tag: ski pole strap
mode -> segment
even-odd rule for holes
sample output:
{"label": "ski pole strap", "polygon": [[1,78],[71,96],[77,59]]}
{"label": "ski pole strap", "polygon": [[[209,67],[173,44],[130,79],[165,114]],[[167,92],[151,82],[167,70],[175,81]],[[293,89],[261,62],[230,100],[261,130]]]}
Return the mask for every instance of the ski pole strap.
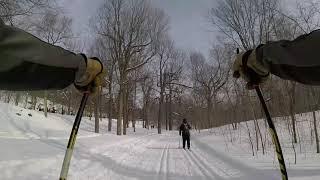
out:
{"label": "ski pole strap", "polygon": [[288,177],[285,162],[283,156],[283,154],[279,140],[274,124],[272,120],[266,104],[259,86],[256,86],[255,89],[259,98],[261,104],[266,116],[267,122],[269,127],[269,131],[276,150],[278,160],[282,176],[282,180],[288,180]]}

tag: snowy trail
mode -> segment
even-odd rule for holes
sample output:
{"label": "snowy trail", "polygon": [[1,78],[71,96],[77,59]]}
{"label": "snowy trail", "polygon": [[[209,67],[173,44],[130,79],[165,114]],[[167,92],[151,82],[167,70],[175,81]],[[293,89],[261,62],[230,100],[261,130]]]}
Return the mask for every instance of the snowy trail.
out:
{"label": "snowy trail", "polygon": [[[238,162],[229,161],[227,157],[216,154],[220,157],[214,156],[206,156],[206,152],[213,150],[201,144],[201,142],[195,139],[191,142],[194,144],[191,151],[178,148],[179,136],[172,133],[166,133],[161,135],[153,134],[121,140],[113,143],[108,143],[107,137],[101,136],[99,142],[92,146],[92,141],[97,141],[95,137],[80,139],[77,143],[69,174],[69,179],[138,179],[147,180],[151,179],[158,180],[169,180],[173,179],[188,180],[196,179],[211,180],[238,179],[247,179],[253,175],[254,169],[247,170]],[[1,158],[0,165],[0,172],[4,172],[6,179],[57,179],[62,161],[66,142],[59,140],[36,140],[27,140],[29,150],[30,156],[25,157],[23,161],[17,157],[24,152],[18,151],[12,156],[10,156],[5,159]],[[22,146],[14,139],[4,139],[12,143],[8,148],[11,146]],[[23,174],[23,176],[9,172],[18,168]],[[217,163],[212,166],[210,162],[223,160],[227,160],[226,164],[221,163]],[[40,154],[36,149],[32,155],[32,147],[36,147],[41,150]],[[265,178],[260,175],[260,179],[270,179],[270,176]],[[226,173],[227,171],[237,172],[239,173]],[[252,173],[247,176],[242,173]],[[0,142],[4,140],[0,138]]]}
{"label": "snowy trail", "polygon": [[[205,134],[192,133],[191,140],[191,151],[182,149],[182,143],[177,131],[165,132],[157,134],[155,129],[148,131],[139,127],[134,134],[131,127],[127,130],[129,135],[123,136],[117,136],[113,133],[97,134],[92,133],[93,121],[84,118],[75,147],[70,167],[68,179],[73,180],[186,180],[267,180],[280,180],[279,170],[273,166],[271,158],[264,167],[256,167],[257,163],[244,158],[237,158],[231,153],[223,151],[224,140],[211,134]],[[30,111],[0,103],[0,146],[0,180],[33,179],[58,179],[73,118],[72,116],[51,115],[45,120],[41,112]],[[294,169],[287,168],[290,179],[308,180],[320,175],[319,168],[304,169],[299,167]],[[32,112],[32,117],[27,116],[28,112]],[[21,111],[21,117],[15,114]],[[106,128],[102,121],[102,130]]]}
{"label": "snowy trail", "polygon": [[[259,177],[259,179],[273,179],[269,174],[265,175],[261,173],[256,173],[256,169],[247,167],[238,162],[232,160],[225,163],[217,163],[213,165],[209,162],[216,161],[222,161],[220,157],[212,156],[206,156],[205,152],[213,149],[201,149],[208,147],[198,146],[193,146],[191,151],[178,148],[178,136],[171,134],[163,134],[161,135],[150,135],[135,139],[120,146],[112,146],[99,152],[96,151],[98,158],[110,158],[112,166],[111,170],[123,177],[123,179],[131,178],[138,179],[154,179],[158,180],[179,179],[202,179],[206,180],[243,179],[255,179],[255,177]],[[81,168],[76,171],[81,171],[85,174],[90,174],[90,169]],[[195,144],[202,143],[194,139]],[[222,159],[226,159],[229,158],[224,155],[223,154]]]}

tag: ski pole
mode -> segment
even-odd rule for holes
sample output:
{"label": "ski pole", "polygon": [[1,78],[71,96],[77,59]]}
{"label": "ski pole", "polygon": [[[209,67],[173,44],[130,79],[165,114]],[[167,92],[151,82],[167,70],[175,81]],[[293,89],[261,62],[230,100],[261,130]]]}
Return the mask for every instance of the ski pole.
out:
{"label": "ski pole", "polygon": [[[280,142],[273,122],[271,116],[269,112],[265,101],[260,88],[259,86],[254,86],[255,89],[261,104],[266,116],[267,122],[269,127],[269,131],[276,150],[278,160],[282,177],[282,180],[288,180],[288,177],[285,162],[283,157],[283,153],[282,151]],[[246,66],[247,65],[243,66],[245,72],[248,73],[249,77],[254,79],[250,79],[249,83],[252,82],[258,82],[256,81],[258,80],[253,77],[258,76],[252,69],[250,69]],[[238,72],[234,72],[234,77],[240,77],[240,73]],[[239,54],[239,50],[237,47],[237,54]]]}
{"label": "ski pole", "polygon": [[272,137],[273,142],[275,146],[276,151],[278,160],[279,161],[280,169],[282,176],[282,180],[288,180],[288,177],[285,163],[284,159],[283,154],[279,140],[274,124],[272,120],[269,112],[265,101],[260,88],[258,87],[260,86],[256,86],[255,89],[258,96],[261,104],[266,116],[267,122],[269,127],[269,131]]}
{"label": "ski pole", "polygon": [[66,180],[72,155],[76,139],[77,134],[80,124],[83,112],[85,108],[89,95],[89,90],[88,92],[84,92],[79,109],[76,116],[72,129],[69,139],[66,152],[65,155],[61,171],[59,180]]}

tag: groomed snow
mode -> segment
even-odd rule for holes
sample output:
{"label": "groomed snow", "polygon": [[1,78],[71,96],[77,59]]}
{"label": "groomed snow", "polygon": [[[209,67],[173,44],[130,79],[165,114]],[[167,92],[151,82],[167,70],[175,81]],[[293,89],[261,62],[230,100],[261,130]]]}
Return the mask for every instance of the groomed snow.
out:
{"label": "groomed snow", "polygon": [[[94,127],[94,121],[84,117],[79,131],[73,158],[71,162],[68,179],[77,180],[98,179],[108,180],[137,179],[148,180],[152,179],[161,180],[171,179],[176,180],[199,180],[203,179],[214,180],[249,180],[265,180],[280,179],[277,162],[269,143],[266,155],[259,153],[253,157],[250,148],[245,128],[242,123],[238,131],[230,131],[228,126],[211,130],[205,130],[200,133],[192,131],[191,152],[181,149],[180,137],[177,131],[169,132],[164,131],[162,135],[157,134],[155,129],[149,131],[141,128],[141,124],[136,128],[138,132],[134,133],[132,128],[128,128],[128,136],[115,136],[115,125],[112,133],[106,133],[107,120],[102,120],[100,129],[102,133],[98,134],[93,133]],[[55,114],[49,114],[48,118],[44,118],[42,112],[28,110],[2,103],[0,103],[0,179],[8,180],[25,179],[58,179],[63,159],[67,141],[74,117]],[[283,139],[285,155],[290,179],[309,180],[320,179],[320,155],[315,154],[313,146],[305,146],[301,154],[298,145],[295,149],[298,151],[297,164],[293,163],[293,155],[290,147],[287,142],[288,136],[285,131],[281,131],[281,138]],[[276,127],[286,128],[279,123]],[[261,122],[261,127],[264,134],[263,122]],[[32,118],[27,114],[32,113]],[[20,117],[15,113],[21,113]],[[232,137],[233,143],[229,142]]]}

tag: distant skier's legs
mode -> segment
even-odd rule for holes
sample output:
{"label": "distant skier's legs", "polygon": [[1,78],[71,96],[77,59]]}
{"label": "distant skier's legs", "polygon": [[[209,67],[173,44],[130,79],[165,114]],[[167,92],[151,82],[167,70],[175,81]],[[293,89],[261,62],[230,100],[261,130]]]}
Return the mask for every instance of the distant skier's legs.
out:
{"label": "distant skier's legs", "polygon": [[190,149],[190,136],[188,136],[186,137],[187,145],[188,149]]}
{"label": "distant skier's legs", "polygon": [[186,140],[187,140],[185,136],[183,134],[182,138],[183,142],[183,149],[185,149]]}

